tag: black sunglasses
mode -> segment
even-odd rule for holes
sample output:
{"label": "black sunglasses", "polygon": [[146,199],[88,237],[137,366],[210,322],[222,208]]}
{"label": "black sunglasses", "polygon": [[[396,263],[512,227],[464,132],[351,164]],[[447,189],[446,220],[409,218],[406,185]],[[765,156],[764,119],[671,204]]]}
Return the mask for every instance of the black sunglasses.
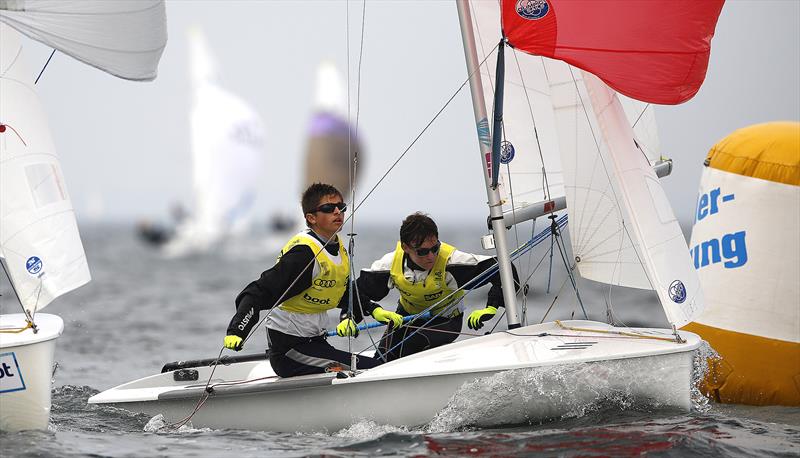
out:
{"label": "black sunglasses", "polygon": [[314,209],[309,212],[310,213],[320,212],[329,214],[334,212],[334,210],[338,208],[341,212],[345,212],[347,209],[347,204],[343,202],[337,203],[327,203],[320,206]]}
{"label": "black sunglasses", "polygon": [[415,253],[419,256],[426,256],[430,253],[437,254],[441,246],[441,242],[439,241],[438,240],[436,244],[429,248],[415,248]]}

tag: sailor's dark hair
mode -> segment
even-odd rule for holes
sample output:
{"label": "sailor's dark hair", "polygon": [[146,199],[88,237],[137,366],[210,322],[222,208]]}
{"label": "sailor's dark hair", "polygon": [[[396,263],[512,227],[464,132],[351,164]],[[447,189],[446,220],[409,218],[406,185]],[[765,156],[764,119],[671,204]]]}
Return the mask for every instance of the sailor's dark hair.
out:
{"label": "sailor's dark hair", "polygon": [[401,242],[412,247],[417,247],[423,243],[425,239],[431,236],[438,237],[438,229],[436,224],[429,215],[420,212],[416,212],[404,218],[400,230],[400,238]]}
{"label": "sailor's dark hair", "polygon": [[317,208],[324,197],[334,195],[343,199],[341,192],[335,187],[329,184],[321,183],[312,183],[303,193],[301,199],[301,205],[304,215],[312,212]]}

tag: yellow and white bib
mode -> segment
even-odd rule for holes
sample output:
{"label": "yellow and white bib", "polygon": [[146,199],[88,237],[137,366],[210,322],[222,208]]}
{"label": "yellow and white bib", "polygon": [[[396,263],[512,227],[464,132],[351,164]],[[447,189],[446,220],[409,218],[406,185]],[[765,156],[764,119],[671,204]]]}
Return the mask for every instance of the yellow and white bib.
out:
{"label": "yellow and white bib", "polygon": [[[445,269],[449,258],[456,249],[450,245],[442,243],[435,263],[423,281],[415,282],[410,281],[405,277],[403,264],[404,252],[398,241],[390,271],[390,279],[400,293],[400,303],[405,310],[412,314],[420,313],[432,305],[437,304],[430,312],[435,315],[461,299],[466,294],[463,290],[450,295],[454,290],[447,285]],[[447,316],[454,316],[462,311],[454,307],[452,313],[448,313]],[[449,298],[442,301],[445,296]]]}
{"label": "yellow and white bib", "polygon": [[321,313],[337,307],[346,289],[349,278],[349,259],[343,243],[336,235],[339,242],[339,253],[333,257],[316,238],[304,231],[294,236],[282,249],[278,259],[292,248],[298,245],[307,245],[316,256],[315,260],[319,267],[318,273],[313,276],[312,285],[300,293],[283,302],[278,308],[286,311],[307,314]]}

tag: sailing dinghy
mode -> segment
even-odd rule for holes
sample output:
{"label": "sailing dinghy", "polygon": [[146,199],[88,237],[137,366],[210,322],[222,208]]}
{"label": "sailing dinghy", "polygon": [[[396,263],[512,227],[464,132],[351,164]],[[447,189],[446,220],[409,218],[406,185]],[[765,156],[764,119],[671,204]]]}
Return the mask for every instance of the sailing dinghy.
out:
{"label": "sailing dinghy", "polygon": [[[561,57],[573,65],[543,57],[514,56],[539,73],[527,80],[521,65],[504,77],[503,47],[477,49],[475,35],[499,39],[501,9],[506,33],[511,38],[515,22],[535,29],[520,37],[542,40],[548,45],[538,54],[554,57],[562,50],[555,38],[555,20],[575,12],[570,3],[552,0],[504,1],[499,9],[491,2],[457,2],[493,231],[505,301],[508,329],[435,348],[368,369],[288,378],[277,378],[263,354],[167,364],[159,374],[126,383],[91,397],[89,403],[112,405],[151,415],[162,414],[173,426],[191,420],[193,427],[236,428],[276,431],[334,431],[364,419],[391,425],[426,425],[470,387],[491,385],[492,379],[521,371],[540,375],[539,391],[504,404],[512,414],[476,416],[470,424],[485,426],[558,417],[575,404],[562,401],[592,402],[604,394],[619,393],[655,406],[690,410],[694,352],[702,342],[696,334],[677,330],[702,309],[702,295],[683,237],[647,156],[623,105],[611,84],[647,102],[677,103],[698,87],[675,86],[667,73],[653,78],[646,59],[637,63],[646,67],[649,76],[643,88],[635,72],[625,73],[629,84],[616,78],[612,68],[607,83],[588,72],[608,73],[608,66],[585,65],[580,56]],[[527,247],[560,232],[566,217],[553,215],[557,197],[569,203],[574,259],[568,266],[582,275],[609,284],[654,289],[672,329],[632,328],[585,320],[559,321],[523,326],[517,309],[505,232],[509,214],[504,215],[499,170],[515,153],[553,160],[518,175],[507,173],[506,180],[522,180],[531,175],[549,200],[537,203],[534,198],[512,202],[511,214],[533,205],[554,217],[550,229],[532,238]],[[703,71],[721,2],[701,2],[718,6],[715,11],[704,11],[699,2],[641,2],[665,7],[656,11],[637,10],[620,23],[621,31],[627,23],[654,36],[675,36],[678,43],[695,45],[692,52],[643,52],[669,72],[671,59],[689,55]],[[503,82],[522,90],[521,98],[537,92],[537,104],[552,127],[538,130],[538,136],[553,135],[530,151],[512,149],[516,134],[533,137],[535,131],[504,129],[502,109]],[[690,30],[667,34],[653,32],[688,14],[700,15]],[[598,7],[590,17],[602,20],[631,2],[607,1],[588,2]],[[499,61],[495,80],[487,85],[477,52]],[[564,168],[559,190],[549,186],[539,167],[558,169],[559,163]],[[585,389],[570,389],[559,374],[579,367]],[[491,136],[485,101],[494,101],[496,125]],[[587,42],[571,42],[565,48],[592,49]],[[608,59],[621,61],[625,58],[610,53]],[[509,125],[516,114],[506,112]],[[503,158],[500,154],[501,139],[505,141]],[[545,27],[537,30],[535,22],[541,20]],[[498,391],[486,396],[503,396]]]}
{"label": "sailing dinghy", "polygon": [[127,2],[99,2],[22,0],[14,2],[0,2],[0,262],[24,313],[0,314],[0,432],[47,428],[49,421],[55,342],[64,329],[63,320],[57,315],[38,313],[57,298],[89,282],[90,274],[62,171],[50,133],[44,109],[34,88],[36,72],[26,64],[26,55],[20,32],[113,75],[132,80],[149,80],[155,78],[157,65],[166,42],[166,27],[163,1]]}
{"label": "sailing dinghy", "polygon": [[251,105],[243,99],[220,86],[217,66],[204,36],[199,29],[193,29],[190,34],[191,56],[191,75],[193,91],[193,105],[191,113],[191,137],[194,209],[190,216],[178,225],[173,236],[162,248],[167,257],[178,257],[206,253],[222,244],[228,239],[248,233],[252,228],[258,184],[263,175],[263,166],[265,151],[265,137],[263,121]]}

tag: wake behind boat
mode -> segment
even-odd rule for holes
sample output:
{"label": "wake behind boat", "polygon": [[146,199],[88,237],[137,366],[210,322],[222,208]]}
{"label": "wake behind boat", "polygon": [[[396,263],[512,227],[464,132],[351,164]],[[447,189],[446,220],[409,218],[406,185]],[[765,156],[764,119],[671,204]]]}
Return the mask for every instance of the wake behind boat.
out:
{"label": "wake behind boat", "polygon": [[277,377],[264,355],[255,355],[261,360],[175,369],[118,386],[91,397],[89,404],[105,404],[151,415],[163,414],[167,422],[176,423],[185,418],[208,393],[208,398],[191,418],[193,427],[234,428],[288,432],[336,431],[364,419],[397,426],[417,426],[430,423],[465,383],[511,370],[542,370],[542,385],[549,393],[566,390],[561,372],[546,370],[559,366],[572,366],[592,374],[591,389],[579,392],[581,399],[532,395],[530,402],[515,405],[516,415],[498,415],[474,426],[492,426],[509,419],[542,420],[563,415],[576,401],[588,403],[605,394],[618,393],[644,404],[688,410],[691,404],[693,353],[702,342],[694,333],[679,332],[685,342],[675,342],[671,330],[619,328],[596,322],[576,320],[533,325],[462,341],[402,358],[351,376],[344,372],[283,378]]}

